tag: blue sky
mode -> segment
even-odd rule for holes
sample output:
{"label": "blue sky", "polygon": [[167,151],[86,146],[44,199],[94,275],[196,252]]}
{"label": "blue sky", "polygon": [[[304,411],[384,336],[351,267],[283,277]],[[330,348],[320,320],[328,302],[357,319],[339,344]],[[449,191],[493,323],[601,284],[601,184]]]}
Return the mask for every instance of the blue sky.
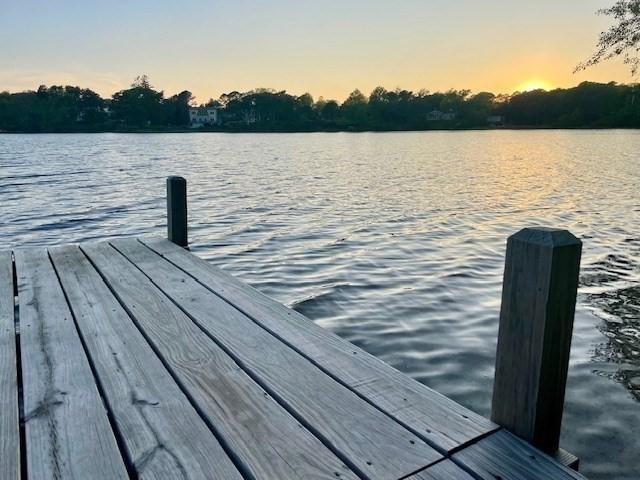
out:
{"label": "blue sky", "polygon": [[171,94],[187,88],[202,101],[226,91],[268,87],[341,99],[356,87],[367,92],[379,84],[387,88],[431,89],[468,88],[477,91],[509,92],[528,86],[569,86],[584,80],[631,82],[627,69],[617,61],[574,76],[573,67],[593,50],[599,32],[608,26],[607,19],[595,16],[596,9],[612,4],[613,0],[514,1],[440,0],[247,1],[212,0],[154,1],[0,0],[0,90],[22,90],[44,84],[79,84],[108,95],[128,85],[136,75],[147,73],[155,86]]}

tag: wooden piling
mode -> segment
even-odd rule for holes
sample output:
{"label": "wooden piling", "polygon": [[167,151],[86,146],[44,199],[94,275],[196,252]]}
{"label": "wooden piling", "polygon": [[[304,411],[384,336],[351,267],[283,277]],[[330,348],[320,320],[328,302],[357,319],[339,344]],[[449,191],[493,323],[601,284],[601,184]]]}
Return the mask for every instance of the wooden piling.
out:
{"label": "wooden piling", "polygon": [[167,178],[167,222],[168,240],[184,248],[188,248],[187,215],[187,204],[186,181],[183,177],[175,176],[171,176]]}
{"label": "wooden piling", "polygon": [[542,228],[526,228],[508,238],[504,278],[492,406],[492,420],[547,453],[555,455],[558,450],[577,290],[582,243],[568,231]]}

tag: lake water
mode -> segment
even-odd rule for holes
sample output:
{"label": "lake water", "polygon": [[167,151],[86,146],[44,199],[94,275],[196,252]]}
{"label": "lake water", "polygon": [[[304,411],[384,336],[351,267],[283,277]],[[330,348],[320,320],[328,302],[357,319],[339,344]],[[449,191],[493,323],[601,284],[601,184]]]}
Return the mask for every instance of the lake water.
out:
{"label": "lake water", "polygon": [[585,241],[561,446],[582,458],[581,471],[593,479],[638,479],[640,471],[640,131],[483,131],[473,132],[266,134],[48,135],[0,135],[0,237],[3,247],[53,244],[143,234],[165,235],[165,176],[184,175],[189,182],[190,238],[194,251],[424,383],[484,415],[489,415],[506,237],[525,226],[538,225],[566,228]]}

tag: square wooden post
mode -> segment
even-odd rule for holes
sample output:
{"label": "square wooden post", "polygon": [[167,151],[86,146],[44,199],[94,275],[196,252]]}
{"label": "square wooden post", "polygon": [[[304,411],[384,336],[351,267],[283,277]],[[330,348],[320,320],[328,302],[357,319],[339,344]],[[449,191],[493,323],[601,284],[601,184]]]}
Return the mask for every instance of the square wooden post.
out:
{"label": "square wooden post", "polygon": [[582,243],[568,231],[542,228],[526,228],[508,238],[503,287],[492,406],[492,420],[547,453],[554,455],[558,452],[578,282]]}
{"label": "square wooden post", "polygon": [[187,213],[187,196],[186,181],[183,177],[175,176],[171,176],[167,178],[167,222],[168,240],[184,248],[188,248]]}

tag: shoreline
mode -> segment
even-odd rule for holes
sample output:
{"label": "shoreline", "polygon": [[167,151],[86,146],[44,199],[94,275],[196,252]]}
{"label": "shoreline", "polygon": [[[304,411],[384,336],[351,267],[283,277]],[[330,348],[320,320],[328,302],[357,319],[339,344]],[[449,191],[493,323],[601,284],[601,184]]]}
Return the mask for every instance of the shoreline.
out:
{"label": "shoreline", "polygon": [[405,129],[257,129],[195,129],[187,128],[165,129],[152,128],[148,129],[131,129],[79,130],[43,131],[38,132],[26,131],[0,131],[0,135],[28,135],[51,134],[100,134],[104,133],[123,134],[169,134],[182,133],[186,134],[201,133],[222,133],[235,134],[258,133],[366,133],[443,132],[490,131],[556,130],[560,131],[601,130],[640,130],[638,127],[601,127],[593,126],[571,127],[535,126],[505,126],[501,127],[473,127],[414,129],[409,128]]}

